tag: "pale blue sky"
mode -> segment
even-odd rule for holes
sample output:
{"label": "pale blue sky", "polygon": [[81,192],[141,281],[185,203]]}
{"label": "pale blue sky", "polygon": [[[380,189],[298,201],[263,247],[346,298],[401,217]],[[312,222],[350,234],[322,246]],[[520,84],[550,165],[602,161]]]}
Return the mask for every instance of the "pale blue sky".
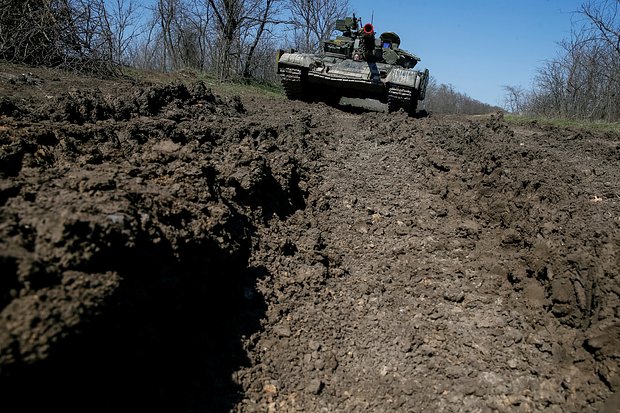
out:
{"label": "pale blue sky", "polygon": [[546,60],[556,57],[559,51],[558,42],[570,37],[571,21],[577,18],[572,12],[578,9],[584,0],[366,0],[351,0],[352,7],[365,23],[370,21],[373,11],[375,30],[379,33],[386,31],[395,31],[400,35],[402,48],[419,56],[422,60],[419,67],[428,68],[438,83],[453,84],[455,89],[483,102],[501,106],[504,96],[503,85],[529,87],[538,67]]}

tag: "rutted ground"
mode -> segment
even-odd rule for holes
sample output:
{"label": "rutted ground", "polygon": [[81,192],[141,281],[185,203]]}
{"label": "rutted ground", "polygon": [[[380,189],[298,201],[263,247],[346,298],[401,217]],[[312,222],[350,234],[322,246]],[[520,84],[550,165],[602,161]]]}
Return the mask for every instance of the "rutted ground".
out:
{"label": "rutted ground", "polygon": [[106,410],[129,397],[129,406],[194,411],[614,411],[614,394],[620,390],[620,136],[573,130],[511,127],[498,115],[475,118],[432,117],[419,120],[373,112],[361,113],[252,95],[240,99],[218,97],[201,83],[158,85],[106,82],[98,93],[82,79],[71,79],[81,90],[62,94],[66,79],[54,81],[47,72],[13,77],[5,67],[0,104],[1,174],[0,384],[14,395],[5,402],[22,408],[34,405]]}

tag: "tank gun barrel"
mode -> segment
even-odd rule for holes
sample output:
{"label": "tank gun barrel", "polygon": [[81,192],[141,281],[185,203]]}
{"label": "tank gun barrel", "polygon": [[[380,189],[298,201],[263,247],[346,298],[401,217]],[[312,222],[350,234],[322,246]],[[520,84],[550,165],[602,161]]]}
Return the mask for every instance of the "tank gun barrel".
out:
{"label": "tank gun barrel", "polygon": [[374,28],[374,26],[370,23],[366,23],[368,24],[365,24],[362,31],[362,35],[366,38],[374,38],[375,33]]}
{"label": "tank gun barrel", "polygon": [[375,48],[375,33],[374,29],[373,24],[367,22],[362,28],[360,32],[363,42],[363,49],[360,54],[363,56],[364,60],[367,60],[373,56]]}

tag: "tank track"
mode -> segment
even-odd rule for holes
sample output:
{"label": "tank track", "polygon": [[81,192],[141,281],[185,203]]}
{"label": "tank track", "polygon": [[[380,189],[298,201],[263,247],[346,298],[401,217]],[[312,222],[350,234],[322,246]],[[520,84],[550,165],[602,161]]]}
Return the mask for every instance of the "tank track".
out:
{"label": "tank track", "polygon": [[306,92],[304,74],[300,68],[280,67],[279,72],[285,93],[288,99],[295,100],[301,100],[303,101],[308,100],[308,96],[306,96]]}
{"label": "tank track", "polygon": [[388,91],[388,112],[392,113],[397,111],[402,108],[406,113],[413,117],[416,113],[417,107],[417,97],[412,89],[394,86],[391,86]]}

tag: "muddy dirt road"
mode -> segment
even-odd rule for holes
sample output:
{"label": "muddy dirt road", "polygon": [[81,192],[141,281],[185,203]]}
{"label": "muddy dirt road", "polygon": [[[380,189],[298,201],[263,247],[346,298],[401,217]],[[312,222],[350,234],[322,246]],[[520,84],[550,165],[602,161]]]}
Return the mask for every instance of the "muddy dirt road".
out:
{"label": "muddy dirt road", "polygon": [[127,409],[180,411],[367,412],[479,411],[616,412],[620,387],[620,136],[614,134],[507,124],[500,114],[471,118],[434,116],[423,119],[295,102],[248,93],[239,98],[215,94],[201,81],[147,84],[143,81],[97,81],[40,70],[22,76],[18,67],[5,65],[0,78],[0,388],[5,389],[1,405],[4,412],[54,407],[69,411]]}

